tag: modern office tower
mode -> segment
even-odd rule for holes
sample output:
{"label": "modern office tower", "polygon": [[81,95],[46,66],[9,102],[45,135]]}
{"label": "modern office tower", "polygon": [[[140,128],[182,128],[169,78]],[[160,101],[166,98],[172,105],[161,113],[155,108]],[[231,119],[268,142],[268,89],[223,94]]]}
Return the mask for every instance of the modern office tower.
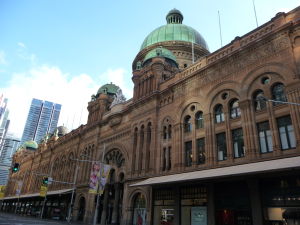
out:
{"label": "modern office tower", "polygon": [[9,169],[11,165],[12,161],[12,157],[15,152],[19,146],[20,142],[20,140],[16,138],[11,134],[7,134],[6,137],[3,142],[4,143],[2,148],[0,152],[0,185],[6,185],[8,178],[9,173]]}
{"label": "modern office tower", "polygon": [[53,133],[57,126],[58,121],[61,108],[61,105],[47,101],[37,100],[39,99],[33,99],[30,108],[29,112],[23,133],[21,141],[21,143],[23,143],[29,140],[33,140],[39,143],[44,136],[48,133]]}
{"label": "modern office tower", "polygon": [[0,97],[0,153],[3,146],[6,134],[8,130],[10,122],[9,118],[8,120],[9,111],[7,107],[8,98],[4,98],[3,93]]}

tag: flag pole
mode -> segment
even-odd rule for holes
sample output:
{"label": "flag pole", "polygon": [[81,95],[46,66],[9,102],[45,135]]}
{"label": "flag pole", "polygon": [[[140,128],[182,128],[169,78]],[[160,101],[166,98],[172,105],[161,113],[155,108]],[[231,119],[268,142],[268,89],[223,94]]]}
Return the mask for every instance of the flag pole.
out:
{"label": "flag pole", "polygon": [[255,4],[254,0],[252,0],[254,12],[255,14],[256,24],[258,28],[258,22],[257,17]]}
{"label": "flag pole", "polygon": [[[97,193],[97,198],[95,212],[94,216],[93,225],[96,225],[98,216],[98,212],[100,197],[99,191],[100,191],[99,189],[101,180],[99,180],[98,182]],[[104,157],[106,148],[105,147],[105,142],[104,145],[104,149],[103,151],[102,158],[100,166],[100,179],[101,179],[103,166],[104,161]]]}
{"label": "flag pole", "polygon": [[221,48],[223,46],[222,41],[222,36],[221,25],[220,14],[218,9],[218,13],[219,25],[219,30],[220,36]]}

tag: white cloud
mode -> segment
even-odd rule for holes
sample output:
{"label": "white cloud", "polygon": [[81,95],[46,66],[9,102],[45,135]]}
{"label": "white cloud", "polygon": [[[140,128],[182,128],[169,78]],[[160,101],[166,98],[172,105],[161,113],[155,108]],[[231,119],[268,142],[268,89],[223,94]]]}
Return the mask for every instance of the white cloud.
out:
{"label": "white cloud", "polygon": [[86,74],[82,74],[75,76],[65,73],[60,68],[53,66],[44,65],[32,67],[32,69],[23,73],[14,73],[8,85],[4,90],[4,96],[8,98],[8,106],[10,110],[10,114],[11,124],[10,131],[21,137],[31,102],[32,98],[51,101],[57,103],[62,104],[62,108],[58,125],[64,125],[71,129],[75,129],[81,124],[86,124],[88,114],[87,107],[88,103],[91,99],[91,95],[96,93],[99,87],[107,83],[112,82],[117,85],[120,86],[127,98],[131,97],[132,91],[125,81],[130,82],[130,78],[125,79],[126,71],[123,69],[110,69],[99,76],[98,81]]}
{"label": "white cloud", "polygon": [[17,50],[17,55],[23,60],[28,61],[32,64],[30,65],[37,65],[37,58],[35,54],[29,52],[25,44],[21,42],[19,42],[16,44],[20,47]]}
{"label": "white cloud", "polygon": [[6,56],[4,51],[0,51],[0,65],[6,65],[7,63]]}
{"label": "white cloud", "polygon": [[20,46],[22,48],[26,48],[26,45],[24,43],[20,42],[17,43],[19,47]]}

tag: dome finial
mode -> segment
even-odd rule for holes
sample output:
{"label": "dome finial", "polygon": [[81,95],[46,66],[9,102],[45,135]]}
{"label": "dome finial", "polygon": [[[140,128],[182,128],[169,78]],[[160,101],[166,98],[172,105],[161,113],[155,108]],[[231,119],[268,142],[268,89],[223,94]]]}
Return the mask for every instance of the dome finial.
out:
{"label": "dome finial", "polygon": [[178,10],[174,8],[173,10],[172,8],[171,12],[170,10],[166,17],[166,19],[168,24],[182,24],[183,18],[183,17],[182,13]]}

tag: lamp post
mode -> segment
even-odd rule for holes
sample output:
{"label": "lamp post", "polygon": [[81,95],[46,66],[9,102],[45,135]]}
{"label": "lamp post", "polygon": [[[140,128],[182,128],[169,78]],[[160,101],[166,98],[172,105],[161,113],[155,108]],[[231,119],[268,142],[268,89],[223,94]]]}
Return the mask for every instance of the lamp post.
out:
{"label": "lamp post", "polygon": [[258,96],[257,99],[259,100],[263,100],[263,101],[276,103],[285,104],[300,106],[300,103],[291,102],[283,101],[275,100],[266,98],[265,96]]}

